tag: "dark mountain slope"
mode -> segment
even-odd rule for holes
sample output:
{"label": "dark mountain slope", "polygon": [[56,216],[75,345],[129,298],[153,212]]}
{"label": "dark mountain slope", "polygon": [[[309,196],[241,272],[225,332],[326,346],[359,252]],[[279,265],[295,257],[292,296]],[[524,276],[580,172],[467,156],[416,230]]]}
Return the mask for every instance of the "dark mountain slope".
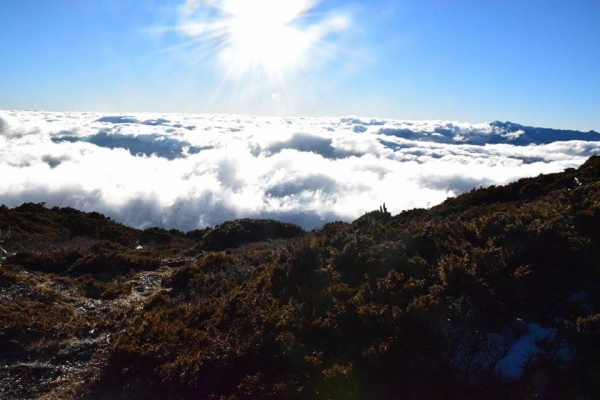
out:
{"label": "dark mountain slope", "polygon": [[32,205],[0,210],[0,228],[12,227],[2,247],[18,255],[5,257],[0,268],[0,398],[180,399],[223,399],[262,398],[285,399],[363,399],[596,398],[600,396],[600,218],[600,158],[595,156],[578,169],[519,181],[506,186],[475,190],[428,210],[412,210],[393,216],[376,210],[350,223],[330,223],[311,233],[294,232],[294,237],[285,239],[288,231],[268,228],[274,221],[237,221],[210,230],[185,233],[152,229],[138,232],[96,215]]}

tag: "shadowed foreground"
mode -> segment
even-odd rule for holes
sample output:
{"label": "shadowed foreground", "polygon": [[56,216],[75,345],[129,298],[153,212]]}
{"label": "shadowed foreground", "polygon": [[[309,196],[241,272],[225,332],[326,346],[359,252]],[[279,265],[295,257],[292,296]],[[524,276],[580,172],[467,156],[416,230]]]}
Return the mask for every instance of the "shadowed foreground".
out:
{"label": "shadowed foreground", "polygon": [[189,233],[157,229],[137,230],[115,223],[99,214],[27,204],[14,209],[0,207],[3,252],[0,270],[0,397],[4,399],[42,398],[131,399],[360,399],[597,398],[600,391],[600,157],[593,157],[579,169],[519,181],[508,186],[474,190],[428,210],[416,209],[393,216],[380,210],[369,213],[351,223],[331,223],[309,233],[294,225],[262,220],[240,220]]}

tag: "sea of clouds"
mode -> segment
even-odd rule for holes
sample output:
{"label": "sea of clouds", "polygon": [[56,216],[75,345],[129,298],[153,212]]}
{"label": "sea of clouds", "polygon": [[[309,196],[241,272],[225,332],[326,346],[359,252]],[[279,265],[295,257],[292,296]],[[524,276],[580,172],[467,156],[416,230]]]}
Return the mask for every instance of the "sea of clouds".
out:
{"label": "sea of clouds", "polygon": [[391,119],[272,117],[178,114],[119,114],[25,111],[0,111],[0,203],[12,207],[28,202],[45,202],[47,206],[69,206],[84,211],[97,211],[128,225],[141,228],[156,226],[186,231],[241,217],[272,218],[313,228],[334,220],[352,220],[384,203],[393,214],[412,208],[433,206],[454,195],[482,186],[504,184],[521,178],[577,167],[592,155],[600,153],[600,134],[535,128],[499,122],[477,124],[437,121],[404,121]]}

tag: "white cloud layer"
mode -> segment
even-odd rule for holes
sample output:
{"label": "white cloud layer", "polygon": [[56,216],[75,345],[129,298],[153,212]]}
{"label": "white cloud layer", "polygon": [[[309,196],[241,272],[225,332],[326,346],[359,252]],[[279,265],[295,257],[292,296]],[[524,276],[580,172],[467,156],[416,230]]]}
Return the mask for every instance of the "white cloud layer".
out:
{"label": "white cloud layer", "polygon": [[474,187],[504,184],[517,179],[579,166],[590,156],[600,153],[600,134],[532,128],[510,123],[473,124],[437,121],[411,121],[347,118],[276,118],[226,115],[57,113],[30,111],[0,111],[0,203],[13,207],[25,202],[45,202],[49,206],[69,206],[85,211],[98,211],[128,225],[142,228],[152,226],[190,230],[241,217],[272,218],[297,223],[306,228],[313,228],[334,220],[352,220],[384,203],[393,214],[406,209],[431,206]]}

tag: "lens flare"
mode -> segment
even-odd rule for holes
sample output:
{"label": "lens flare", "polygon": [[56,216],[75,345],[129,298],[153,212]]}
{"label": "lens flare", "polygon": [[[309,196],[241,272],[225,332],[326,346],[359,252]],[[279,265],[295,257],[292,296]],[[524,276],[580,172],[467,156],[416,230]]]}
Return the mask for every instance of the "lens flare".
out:
{"label": "lens flare", "polygon": [[237,72],[238,76],[260,71],[281,75],[282,72],[304,66],[318,46],[324,45],[328,36],[346,30],[349,26],[348,18],[344,14],[331,10],[324,12],[316,12],[318,0],[218,0],[208,1],[188,0],[182,9],[183,17],[177,28],[181,32],[192,37],[211,51],[218,50],[218,57],[227,67],[228,73]]}
{"label": "lens flare", "polygon": [[232,92],[231,101],[238,103],[244,98],[256,98],[255,93],[266,100],[274,90],[281,94],[281,102],[290,106],[287,85],[299,73],[310,73],[330,59],[341,53],[340,49],[330,42],[351,26],[350,17],[339,9],[319,7],[319,0],[187,0],[180,8],[180,17],[176,30],[192,39],[198,47],[190,49],[190,55],[199,63],[207,59],[216,60],[223,76],[211,99],[211,104],[221,97],[224,91]]}
{"label": "lens flare", "polygon": [[293,26],[294,22],[302,18],[303,14],[309,9],[311,4],[304,0],[289,1],[271,0],[256,0],[252,2],[241,0],[232,0],[224,3],[224,11],[229,14],[228,25],[229,40],[233,49],[232,54],[235,58],[235,62],[244,69],[252,67],[261,67],[269,71],[278,71],[292,66],[299,61],[303,54],[310,46],[312,40],[310,34]]}

